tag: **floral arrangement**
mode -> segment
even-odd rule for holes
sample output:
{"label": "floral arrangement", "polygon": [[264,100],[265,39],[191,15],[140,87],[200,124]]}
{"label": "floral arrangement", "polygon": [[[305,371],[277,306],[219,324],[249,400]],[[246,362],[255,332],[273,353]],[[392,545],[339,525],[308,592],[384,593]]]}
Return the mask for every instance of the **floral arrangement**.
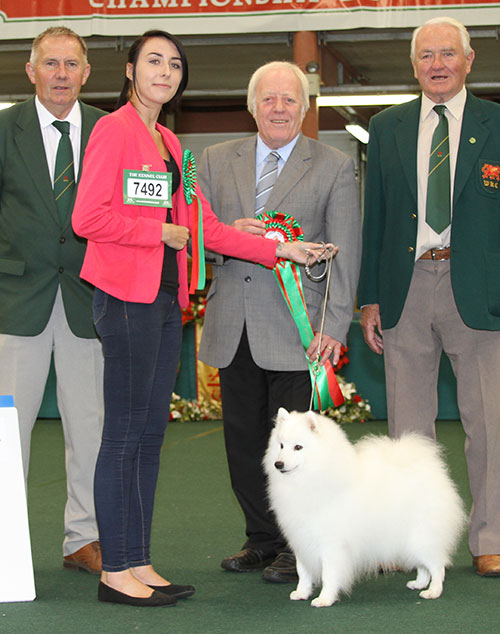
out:
{"label": "floral arrangement", "polygon": [[337,408],[329,408],[322,413],[327,416],[332,418],[336,423],[348,423],[357,422],[364,423],[368,420],[373,418],[370,405],[366,399],[364,399],[357,393],[355,384],[346,382],[341,375],[337,374],[336,377],[340,388],[345,399],[343,404]]}
{"label": "floral arrangement", "polygon": [[207,401],[186,400],[177,394],[173,393],[170,406],[170,420],[181,422],[194,422],[208,420],[222,420],[222,409],[220,404],[214,404]]}
{"label": "floral arrangement", "polygon": [[[369,403],[358,394],[354,383],[349,383],[337,372],[350,361],[347,356],[348,348],[342,347],[340,359],[335,369],[338,383],[345,400],[339,408],[329,408],[321,413],[340,423],[365,422],[373,417]],[[170,408],[170,420],[182,422],[213,420],[222,420],[222,408],[220,403],[216,403],[205,400],[187,400],[174,393],[172,397]],[[182,325],[192,322],[203,323],[206,306],[206,298],[197,295],[182,312]]]}
{"label": "floral arrangement", "polygon": [[[342,376],[337,375],[337,379],[342,392],[344,396],[345,402],[338,408],[329,408],[322,413],[331,418],[338,423],[351,423],[356,422],[363,423],[373,418],[370,406],[368,402],[357,394],[354,383],[347,383]],[[207,401],[186,400],[174,393],[172,397],[170,408],[170,420],[181,422],[194,422],[210,420],[222,420],[222,408],[220,404],[214,404]]]}

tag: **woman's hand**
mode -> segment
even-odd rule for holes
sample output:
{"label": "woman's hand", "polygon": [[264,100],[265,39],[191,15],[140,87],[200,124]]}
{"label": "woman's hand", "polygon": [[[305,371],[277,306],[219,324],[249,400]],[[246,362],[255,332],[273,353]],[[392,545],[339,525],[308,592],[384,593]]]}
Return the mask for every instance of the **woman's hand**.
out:
{"label": "woman's hand", "polygon": [[276,249],[276,257],[287,259],[303,264],[307,263],[311,265],[318,261],[335,257],[338,251],[338,247],[330,243],[326,244],[307,242],[293,241],[295,242],[278,242]]}
{"label": "woman's hand", "polygon": [[170,223],[162,223],[162,241],[170,247],[176,250],[180,250],[185,247],[189,239],[189,229],[183,226]]}
{"label": "woman's hand", "polygon": [[234,227],[241,231],[247,232],[256,235],[263,236],[265,233],[265,223],[255,218],[242,218],[234,221],[233,224]]}

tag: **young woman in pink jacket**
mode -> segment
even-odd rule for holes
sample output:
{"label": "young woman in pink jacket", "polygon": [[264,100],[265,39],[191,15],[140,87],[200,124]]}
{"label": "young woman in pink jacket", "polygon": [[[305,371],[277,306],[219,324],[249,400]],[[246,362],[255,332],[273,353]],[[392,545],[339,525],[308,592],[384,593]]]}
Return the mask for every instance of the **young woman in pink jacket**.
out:
{"label": "young woman in pink jacket", "polygon": [[[163,107],[173,108],[179,101],[188,81],[188,64],[182,45],[178,40],[164,31],[148,31],[131,46],[118,110],[98,121],[87,146],[73,217],[74,231],[89,241],[81,276],[95,286],[94,323],[102,342],[105,364],[104,386],[105,418],[102,441],[95,474],[95,502],[103,562],[98,598],[103,601],[144,606],[175,605],[177,599],[193,595],[194,587],[172,584],[153,569],[150,557],[150,533],[159,460],[180,353],[182,330],[180,308],[188,304],[187,263],[186,246],[190,235],[191,218],[183,192],[182,151],[177,136],[156,122]],[[204,242],[208,249],[266,265],[274,265],[277,255],[301,262],[320,245],[308,243],[282,243],[238,231],[219,222],[199,189],[195,189],[202,206]]]}

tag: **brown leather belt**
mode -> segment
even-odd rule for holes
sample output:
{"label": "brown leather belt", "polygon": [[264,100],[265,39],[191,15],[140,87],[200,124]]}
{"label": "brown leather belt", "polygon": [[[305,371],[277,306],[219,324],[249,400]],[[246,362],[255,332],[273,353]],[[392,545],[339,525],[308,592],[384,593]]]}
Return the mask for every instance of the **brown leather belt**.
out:
{"label": "brown leather belt", "polygon": [[442,249],[430,249],[423,254],[419,259],[426,260],[446,260],[450,259],[450,246]]}

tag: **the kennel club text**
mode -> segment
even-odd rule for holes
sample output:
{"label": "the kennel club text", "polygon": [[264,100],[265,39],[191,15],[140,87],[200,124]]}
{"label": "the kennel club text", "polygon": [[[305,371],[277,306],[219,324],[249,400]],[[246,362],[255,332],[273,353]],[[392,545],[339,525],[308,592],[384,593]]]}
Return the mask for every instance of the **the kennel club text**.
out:
{"label": "the kennel club text", "polygon": [[171,183],[172,177],[171,173],[147,171],[138,171],[124,170],[124,203],[134,205],[168,207],[172,207],[171,194]]}

